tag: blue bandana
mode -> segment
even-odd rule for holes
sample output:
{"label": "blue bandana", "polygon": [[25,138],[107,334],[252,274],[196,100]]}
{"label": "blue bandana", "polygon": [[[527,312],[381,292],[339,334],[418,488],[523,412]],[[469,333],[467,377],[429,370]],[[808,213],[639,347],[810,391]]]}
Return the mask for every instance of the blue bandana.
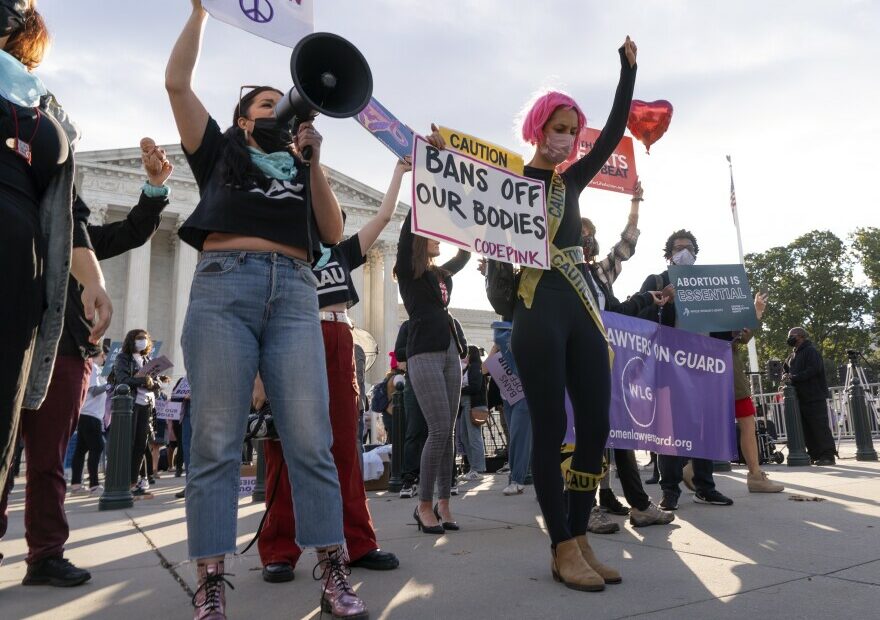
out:
{"label": "blue bandana", "polygon": [[22,107],[33,108],[39,105],[41,97],[47,94],[47,90],[40,78],[32,73],[17,59],[4,51],[0,49],[0,95],[12,103]]}
{"label": "blue bandana", "polygon": [[313,269],[322,269],[328,263],[332,253],[332,246],[325,246],[321,243],[321,256],[315,265]]}
{"label": "blue bandana", "polygon": [[286,181],[292,180],[295,176],[297,171],[294,157],[288,152],[280,151],[267,154],[253,147],[248,147],[253,162],[261,172],[270,178]]}

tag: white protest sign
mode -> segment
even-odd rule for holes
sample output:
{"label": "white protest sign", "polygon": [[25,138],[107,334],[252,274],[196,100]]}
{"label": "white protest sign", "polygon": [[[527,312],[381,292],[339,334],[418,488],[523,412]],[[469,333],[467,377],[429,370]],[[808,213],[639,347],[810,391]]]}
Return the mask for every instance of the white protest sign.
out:
{"label": "white protest sign", "polygon": [[191,395],[191,389],[187,378],[183,377],[172,391],[172,398],[184,398]]}
{"label": "white protest sign", "polygon": [[212,17],[258,36],[289,47],[295,47],[299,40],[313,32],[313,0],[202,0],[202,5]]}
{"label": "white protest sign", "polygon": [[253,492],[256,485],[256,476],[240,476],[239,497],[252,495]]}
{"label": "white protest sign", "polygon": [[164,355],[151,360],[144,365],[136,375],[138,377],[144,377],[148,375],[155,376],[173,367],[173,363]]}
{"label": "white protest sign", "polygon": [[452,244],[495,260],[549,270],[549,242],[547,236],[547,216],[543,182],[520,176],[449,149],[439,150],[417,135],[413,152],[412,233]]}
{"label": "white protest sign", "polygon": [[495,353],[486,358],[485,363],[493,379],[499,388],[502,398],[510,404],[513,404],[524,398],[524,393],[523,388],[518,376],[514,374],[512,370],[505,360],[500,352]]}
{"label": "white protest sign", "polygon": [[174,421],[180,420],[183,403],[164,400],[157,400],[155,404],[156,414],[157,419],[171,420]]}

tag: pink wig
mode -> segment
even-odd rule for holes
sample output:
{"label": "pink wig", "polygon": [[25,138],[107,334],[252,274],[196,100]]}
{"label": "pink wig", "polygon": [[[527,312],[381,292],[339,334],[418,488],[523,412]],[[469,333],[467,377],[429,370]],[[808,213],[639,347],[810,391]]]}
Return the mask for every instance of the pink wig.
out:
{"label": "pink wig", "polygon": [[578,115],[578,134],[586,124],[586,118],[577,103],[569,95],[556,91],[549,91],[538,98],[524,117],[522,129],[522,137],[527,143],[535,145],[543,141],[544,137],[543,128],[553,114],[558,108],[573,109]]}

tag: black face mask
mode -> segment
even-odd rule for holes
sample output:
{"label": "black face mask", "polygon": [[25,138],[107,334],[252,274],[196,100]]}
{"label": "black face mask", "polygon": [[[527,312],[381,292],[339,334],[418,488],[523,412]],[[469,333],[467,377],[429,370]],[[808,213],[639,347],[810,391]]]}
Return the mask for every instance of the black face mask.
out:
{"label": "black face mask", "polygon": [[293,136],[287,123],[280,123],[274,118],[259,118],[254,120],[254,127],[250,134],[254,140],[265,153],[272,153],[281,151],[290,152],[290,147],[293,143]]}
{"label": "black face mask", "polygon": [[797,344],[797,338],[794,336],[792,336],[787,338],[786,342],[788,346],[793,347]]}

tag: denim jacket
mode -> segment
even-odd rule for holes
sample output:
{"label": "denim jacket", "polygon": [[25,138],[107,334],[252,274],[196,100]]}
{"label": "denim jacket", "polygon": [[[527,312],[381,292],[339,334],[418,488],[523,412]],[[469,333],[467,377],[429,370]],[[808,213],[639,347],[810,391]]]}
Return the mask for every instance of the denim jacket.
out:
{"label": "denim jacket", "polygon": [[78,132],[51,94],[42,98],[40,106],[41,111],[51,114],[63,127],[71,144],[71,155],[52,179],[41,200],[39,207],[39,216],[41,231],[46,244],[44,267],[45,306],[36,337],[31,365],[22,406],[28,409],[38,409],[44,400],[52,374],[56,353],[64,322],[66,296],[72,249],[73,219],[72,213],[74,176],[74,159],[72,151]]}

